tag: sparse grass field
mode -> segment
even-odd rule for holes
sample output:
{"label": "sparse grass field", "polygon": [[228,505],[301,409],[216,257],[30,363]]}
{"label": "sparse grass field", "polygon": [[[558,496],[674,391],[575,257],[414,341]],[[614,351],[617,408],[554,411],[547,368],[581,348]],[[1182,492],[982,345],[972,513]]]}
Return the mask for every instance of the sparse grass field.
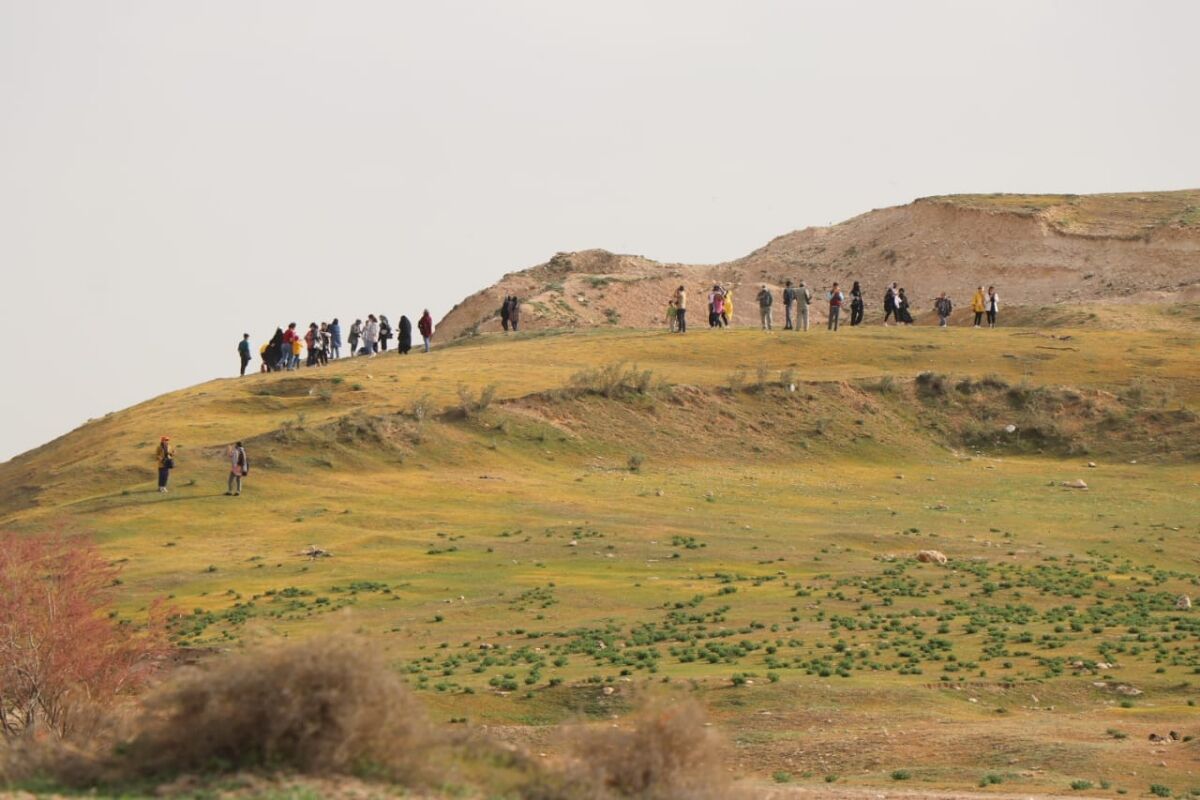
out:
{"label": "sparse grass field", "polygon": [[[809,333],[608,331],[480,337],[424,355],[356,359],[296,373],[209,382],[106,417],[0,467],[0,517],[7,527],[35,530],[60,524],[92,530],[123,569],[124,614],[135,619],[154,597],[166,596],[182,612],[173,629],[179,645],[212,649],[335,627],[377,638],[438,717],[492,726],[522,743],[553,752],[552,723],[619,714],[650,690],[698,695],[736,744],[731,769],[761,783],[879,785],[1067,794],[1081,780],[1090,795],[1146,796],[1154,784],[1180,795],[1199,788],[1200,724],[1200,611],[1175,609],[1178,596],[1200,594],[1199,336],[1183,331],[870,329]],[[253,465],[243,498],[224,497],[226,444],[246,440]],[[163,432],[180,448],[170,495],[154,492],[151,450]],[[924,548],[945,553],[945,566],[913,559]],[[311,543],[333,554],[313,561],[297,554]],[[1182,740],[1150,745],[1146,736],[1172,730]],[[1087,491],[1060,485],[1082,477]]]}

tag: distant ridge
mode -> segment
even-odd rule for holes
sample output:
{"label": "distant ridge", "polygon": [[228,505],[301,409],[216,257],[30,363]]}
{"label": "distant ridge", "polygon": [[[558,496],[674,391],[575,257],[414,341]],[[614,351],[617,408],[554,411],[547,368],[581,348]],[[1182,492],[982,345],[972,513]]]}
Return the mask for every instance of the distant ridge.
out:
{"label": "distant ridge", "polygon": [[667,297],[681,283],[696,295],[718,281],[735,289],[735,321],[744,325],[754,320],[753,297],[762,282],[780,291],[785,279],[804,280],[816,290],[834,282],[861,281],[867,293],[868,313],[880,311],[884,286],[895,280],[907,288],[917,310],[923,310],[937,292],[947,290],[960,306],[968,302],[976,286],[995,284],[1006,306],[1136,300],[1150,293],[1200,293],[1200,189],[1163,192],[1084,195],[956,195],[921,198],[907,205],[874,210],[830,227],[813,227],[784,234],[739,260],[713,265],[672,264],[597,249],[557,254],[544,264],[510,274],[459,303],[439,324],[439,340],[500,329],[497,310],[504,295],[517,294],[523,301],[522,326],[526,329],[611,326],[652,327],[661,325]]}

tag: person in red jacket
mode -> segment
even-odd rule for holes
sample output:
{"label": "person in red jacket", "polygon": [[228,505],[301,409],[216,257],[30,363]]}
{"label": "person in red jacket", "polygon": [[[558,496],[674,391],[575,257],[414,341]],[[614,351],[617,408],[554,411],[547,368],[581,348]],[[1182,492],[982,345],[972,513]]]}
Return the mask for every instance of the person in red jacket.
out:
{"label": "person in red jacket", "polygon": [[427,354],[430,350],[430,342],[433,332],[433,322],[429,310],[425,309],[418,323],[418,328],[424,343],[424,350]]}
{"label": "person in red jacket", "polygon": [[296,322],[291,322],[283,334],[283,344],[282,353],[283,357],[280,363],[279,369],[290,369],[293,355],[294,343],[300,338],[296,331]]}

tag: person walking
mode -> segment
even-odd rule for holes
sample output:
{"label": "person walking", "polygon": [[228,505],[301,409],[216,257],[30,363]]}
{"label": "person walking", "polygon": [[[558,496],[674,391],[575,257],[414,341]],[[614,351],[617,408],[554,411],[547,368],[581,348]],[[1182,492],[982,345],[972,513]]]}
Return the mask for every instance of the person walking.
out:
{"label": "person walking", "polygon": [[175,467],[175,448],[171,445],[169,436],[162,436],[156,451],[156,461],[158,473],[158,493],[167,493],[170,471]]}
{"label": "person walking", "polygon": [[947,297],[945,292],[941,292],[938,297],[934,302],[934,308],[939,320],[939,327],[946,328],[948,324],[948,319],[952,312],[953,308],[952,301]]}
{"label": "person walking", "polygon": [[986,310],[988,326],[990,328],[996,327],[997,316],[999,308],[999,297],[994,286],[989,286],[986,301]]}
{"label": "person walking", "polygon": [[863,321],[865,309],[863,294],[859,281],[854,281],[850,294],[851,298],[851,326],[859,326]]}
{"label": "person walking", "polygon": [[798,317],[797,324],[797,330],[802,331],[809,331],[809,312],[812,299],[812,292],[806,285],[806,281],[801,281],[798,289],[796,293]]}
{"label": "person walking", "polygon": [[386,315],[381,314],[379,317],[379,342],[381,351],[386,352],[388,348],[388,343],[393,336],[391,324]]}
{"label": "person walking", "polygon": [[974,328],[980,328],[986,309],[986,301],[983,287],[979,285],[972,299],[972,310],[974,314]]}
{"label": "person walking", "polygon": [[887,289],[885,293],[884,302],[885,318],[883,322],[885,326],[889,325],[888,319],[894,316],[898,325],[901,320],[898,312],[899,304],[899,297],[897,285],[894,281]]}
{"label": "person walking", "polygon": [[509,330],[510,296],[505,296],[500,307],[499,312],[503,332],[508,332]]}
{"label": "person walking", "polygon": [[831,289],[827,294],[827,298],[829,302],[829,314],[828,318],[827,329],[831,331],[837,331],[839,327],[840,313],[841,308],[844,302],[844,295],[839,288],[839,284],[834,282]]}
{"label": "person walking", "polygon": [[244,332],[243,338],[238,344],[237,348],[240,359],[240,376],[245,376],[246,369],[252,358],[250,342],[249,341],[250,335]]}
{"label": "person walking", "polygon": [[411,322],[406,315],[402,315],[399,321],[398,349],[403,356],[410,352],[412,344],[412,327]]}
{"label": "person walking", "polygon": [[520,307],[520,300],[516,295],[510,296],[509,307],[509,323],[514,333],[519,332],[520,316],[521,312]]}
{"label": "person walking", "polygon": [[349,329],[348,340],[350,347],[350,356],[358,355],[358,344],[362,337],[363,324],[361,319],[356,319]]}
{"label": "person walking", "polygon": [[675,298],[677,325],[677,332],[685,335],[687,326],[687,320],[686,316],[687,308],[687,293],[684,285],[680,285],[675,292]]}
{"label": "person walking", "polygon": [[367,320],[364,325],[362,334],[363,338],[363,350],[366,355],[373,356],[378,352],[378,345],[380,328],[378,320],[374,314],[369,314]]}
{"label": "person walking", "polygon": [[[428,309],[424,309],[423,314],[418,322],[418,329],[423,339],[424,351],[426,353],[430,352],[430,344],[434,329],[432,318]],[[511,312],[510,314],[510,323],[511,321]]]}
{"label": "person walking", "polygon": [[792,287],[792,281],[788,278],[785,282],[785,286],[782,297],[785,308],[785,325],[784,330],[793,330],[793,305],[797,299],[795,290]]}
{"label": "person walking", "polygon": [[760,310],[760,321],[762,330],[767,331],[772,331],[772,314],[773,296],[766,284],[762,284],[759,292],[756,297]]}
{"label": "person walking", "polygon": [[238,441],[229,451],[231,463],[231,468],[227,483],[226,496],[240,496],[242,489],[243,478],[249,474],[249,461],[242,442]]}
{"label": "person walking", "polygon": [[339,319],[335,317],[329,325],[330,343],[331,350],[330,354],[332,358],[337,359],[341,357],[340,353],[342,345],[342,333]]}

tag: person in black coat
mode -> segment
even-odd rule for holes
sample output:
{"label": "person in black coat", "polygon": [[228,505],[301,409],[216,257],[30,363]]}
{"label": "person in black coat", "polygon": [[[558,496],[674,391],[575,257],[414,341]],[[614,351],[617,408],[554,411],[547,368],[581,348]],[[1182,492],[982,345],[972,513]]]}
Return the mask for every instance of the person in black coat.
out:
{"label": "person in black coat", "polygon": [[406,354],[411,350],[412,342],[412,326],[411,322],[407,316],[402,315],[399,321],[398,349],[401,354]]}
{"label": "person in black coat", "polygon": [[282,358],[283,338],[283,332],[281,328],[277,328],[276,331],[270,340],[265,353],[265,362],[268,366],[268,371],[276,371]]}
{"label": "person in black coat", "polygon": [[509,310],[508,316],[510,325],[514,333],[519,331],[520,314],[521,312],[520,305],[520,301],[518,297],[514,295],[508,299],[507,303]]}
{"label": "person in black coat", "polygon": [[855,327],[863,322],[865,306],[861,287],[859,281],[855,281],[851,290],[851,317],[850,324]]}

